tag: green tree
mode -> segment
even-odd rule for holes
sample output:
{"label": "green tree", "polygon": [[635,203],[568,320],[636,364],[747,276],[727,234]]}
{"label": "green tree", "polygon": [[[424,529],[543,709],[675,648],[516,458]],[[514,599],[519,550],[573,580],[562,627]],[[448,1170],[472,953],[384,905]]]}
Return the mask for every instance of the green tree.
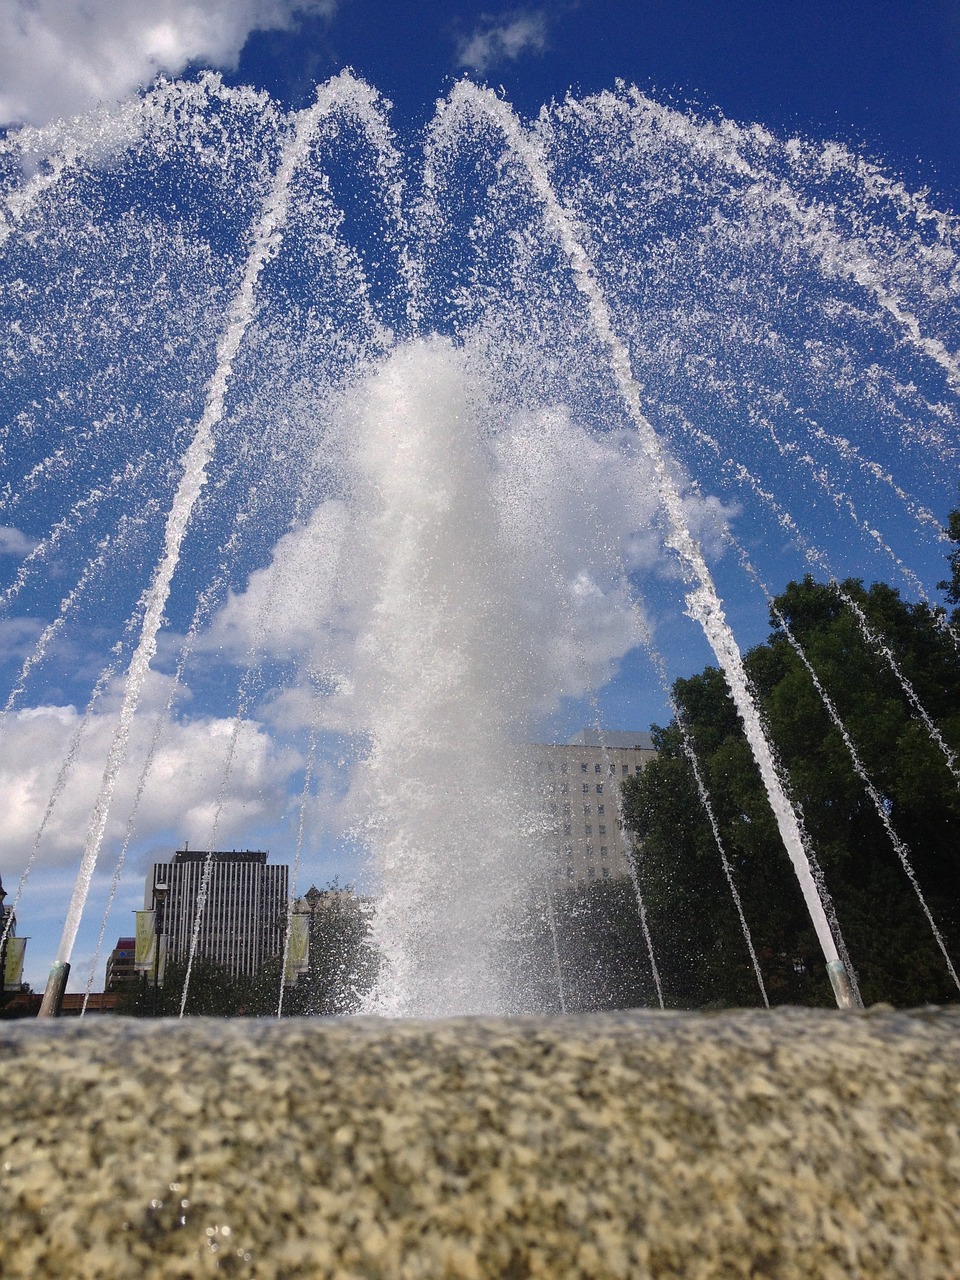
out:
{"label": "green tree", "polygon": [[[377,958],[370,934],[369,916],[361,899],[348,888],[342,891],[335,880],[325,891],[312,888],[305,897],[311,905],[309,967],[284,993],[283,1016],[336,1016],[357,1012],[376,978]],[[185,1009],[185,1016],[232,1017],[275,1017],[281,989],[282,958],[270,957],[255,975],[233,976],[226,967],[199,955],[194,961]],[[183,960],[168,961],[162,984],[155,989],[151,973],[127,983],[119,993],[118,1013],[129,1017],[179,1016],[187,965]]]}
{"label": "green tree", "polygon": [[[831,895],[867,1003],[882,1000],[902,1005],[957,999],[957,992],[902,866],[837,729],[775,613],[771,637],[748,654],[744,661]],[[882,806],[909,851],[922,888],[952,955],[960,959],[960,915],[957,908],[960,796],[943,754],[931,740],[890,668],[866,638],[839,591],[807,579],[789,585],[775,603],[834,703],[882,800]],[[660,756],[624,789],[627,821],[638,837],[638,871],[661,961],[667,998],[677,1005],[737,1004],[760,999],[710,827],[699,801],[677,723],[653,732]],[[769,995],[774,1002],[830,1003],[823,963],[745,737],[720,672],[709,667],[698,676],[675,683],[674,694],[698,757],[760,959]],[[934,711],[945,742],[960,747],[960,656],[935,610],[906,602],[889,586],[849,580],[842,585],[892,652],[923,704]]]}
{"label": "green tree", "polygon": [[656,1006],[657,998],[633,884],[628,880],[620,879],[582,884],[565,884],[553,890],[549,904],[544,893],[535,894],[516,924],[516,936],[508,958],[509,971],[514,974],[521,1003],[514,1012],[522,1014],[560,1012],[560,985],[563,989],[563,1007],[570,1013]]}
{"label": "green tree", "polygon": [[656,992],[633,884],[630,880],[618,879],[565,888],[557,894],[555,908],[560,972],[563,982],[566,1010],[572,1013],[652,1006],[657,1004]]}
{"label": "green tree", "polygon": [[305,897],[311,908],[309,926],[309,957],[307,970],[284,997],[284,1013],[291,1016],[339,1016],[359,1012],[364,997],[372,988],[378,969],[377,954],[371,937],[369,913],[363,901],[349,888],[341,890],[335,880],[324,892],[312,887]]}
{"label": "green tree", "polygon": [[948,562],[951,572],[950,578],[939,583],[939,587],[945,594],[947,601],[955,606],[951,620],[956,625],[960,625],[960,508],[950,513],[947,527],[944,531],[948,540],[955,544],[955,548],[948,557]]}
{"label": "green tree", "polygon": [[[232,975],[228,968],[204,957],[197,956],[192,967],[189,987],[184,1016],[229,1017],[262,1017],[275,1015],[279,999],[281,967],[279,957],[268,960],[255,975]],[[154,988],[152,975],[146,974],[125,984],[118,994],[118,1014],[136,1017],[175,1017],[179,1015],[187,967],[186,961],[172,960],[166,966],[163,983]]]}

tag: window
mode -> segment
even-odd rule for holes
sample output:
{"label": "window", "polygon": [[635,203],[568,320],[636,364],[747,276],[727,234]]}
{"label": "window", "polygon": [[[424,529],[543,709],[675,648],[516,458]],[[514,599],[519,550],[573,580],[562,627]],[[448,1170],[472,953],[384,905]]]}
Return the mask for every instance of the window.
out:
{"label": "window", "polygon": [[586,803],[583,807],[583,812],[585,816],[589,816],[591,813],[591,806]]}
{"label": "window", "polygon": [[572,865],[568,865],[566,870],[567,878],[571,880],[574,878],[574,869]]}
{"label": "window", "polygon": [[591,866],[587,870],[587,875],[590,880],[595,879],[595,868]]}
{"label": "window", "polygon": [[642,765],[638,763],[635,767],[635,773],[638,774],[641,772]]}
{"label": "window", "polygon": [[585,826],[585,836],[592,836],[592,824],[588,822]]}
{"label": "window", "polygon": [[627,775],[629,772],[629,764],[622,764],[622,775]]}
{"label": "window", "polygon": [[602,866],[602,878],[607,881],[610,877],[610,868],[607,866]]}
{"label": "window", "polygon": [[564,795],[569,794],[569,783],[562,783],[560,787],[560,793]]}
{"label": "window", "polygon": [[597,794],[603,794],[603,783],[596,783],[596,790]]}
{"label": "window", "polygon": [[561,774],[567,774],[567,761],[562,761],[560,765],[560,770]]}
{"label": "window", "polygon": [[572,833],[572,825],[568,822],[563,824],[563,835],[569,837]]}
{"label": "window", "polygon": [[[609,850],[608,851],[608,846],[600,846],[600,852],[601,860],[605,860],[607,858]],[[602,835],[602,829],[601,832]]]}
{"label": "window", "polygon": [[569,817],[571,812],[571,807],[569,803],[564,803],[563,808],[563,812],[564,816]]}
{"label": "window", "polygon": [[552,802],[549,806],[549,810],[551,814],[557,814],[558,810],[558,806],[556,802]]}
{"label": "window", "polygon": [[586,847],[586,855],[588,859],[593,859],[594,855],[594,851],[593,846],[588,844]]}
{"label": "window", "polygon": [[597,813],[602,816],[605,812],[605,804],[601,803],[597,805]]}
{"label": "window", "polygon": [[581,773],[587,773],[588,770],[588,766],[586,762],[581,762]]}
{"label": "window", "polygon": [[609,766],[609,772],[610,776],[615,776],[616,772],[616,764],[612,762]]}
{"label": "window", "polygon": [[601,763],[596,763],[594,767],[594,772],[598,774],[601,773]]}
{"label": "window", "polygon": [[598,825],[598,834],[602,836],[606,834],[606,825],[602,823]]}
{"label": "window", "polygon": [[582,787],[582,792],[585,796],[590,793],[590,789],[589,784],[584,783]]}

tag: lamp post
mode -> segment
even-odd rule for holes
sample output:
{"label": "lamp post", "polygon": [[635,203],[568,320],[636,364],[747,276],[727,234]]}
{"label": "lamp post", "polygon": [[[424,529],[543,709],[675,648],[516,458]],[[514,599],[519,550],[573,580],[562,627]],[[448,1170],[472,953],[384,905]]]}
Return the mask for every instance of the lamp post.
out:
{"label": "lamp post", "polygon": [[158,993],[160,954],[163,926],[163,909],[169,887],[165,884],[154,884],[154,926],[155,934],[153,980],[153,1016],[158,1017]]}

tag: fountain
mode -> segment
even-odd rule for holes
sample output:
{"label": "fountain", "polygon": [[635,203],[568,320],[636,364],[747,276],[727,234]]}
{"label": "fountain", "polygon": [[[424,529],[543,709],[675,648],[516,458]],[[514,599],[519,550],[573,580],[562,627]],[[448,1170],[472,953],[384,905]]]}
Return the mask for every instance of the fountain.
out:
{"label": "fountain", "polygon": [[[201,804],[207,849],[232,821],[234,789],[254,738],[281,782],[305,768],[300,833],[314,780],[338,774],[326,793],[375,869],[382,975],[368,1012],[439,1023],[17,1030],[0,1044],[10,1066],[50,1081],[4,1113],[4,1181],[18,1222],[11,1273],[76,1274],[79,1248],[93,1276],[149,1266],[272,1274],[581,1275],[718,1274],[725,1265],[777,1274],[948,1274],[956,1253],[956,1127],[949,1100],[957,1037],[952,1015],[773,1014],[497,1021],[533,1013],[518,952],[521,909],[552,876],[523,781],[524,747],[560,709],[591,701],[646,642],[652,676],[668,671],[659,634],[679,611],[699,625],[737,704],[842,1009],[858,1004],[856,980],[824,880],[753,699],[734,635],[756,590],[719,554],[727,535],[777,580],[786,558],[832,576],[897,572],[916,594],[942,574],[939,529],[952,503],[958,391],[958,223],[850,151],[672,111],[626,87],[553,106],[524,124],[496,94],[460,82],[413,147],[392,131],[385,102],[346,73],[297,114],[208,74],[71,123],[16,132],[1,143],[6,475],[0,517],[23,549],[0,603],[26,630],[0,723],[11,742],[51,707],[62,717],[62,760],[39,802],[18,900],[86,761],[84,847],[43,1011],[56,1013],[98,866],[119,848],[114,887],[168,750],[192,740],[183,785],[219,741]],[[915,704],[955,778],[958,764],[930,709]],[[42,1139],[57,1118],[70,1116],[71,1156]],[[127,1168],[147,1125],[157,1154],[149,1169]]]}

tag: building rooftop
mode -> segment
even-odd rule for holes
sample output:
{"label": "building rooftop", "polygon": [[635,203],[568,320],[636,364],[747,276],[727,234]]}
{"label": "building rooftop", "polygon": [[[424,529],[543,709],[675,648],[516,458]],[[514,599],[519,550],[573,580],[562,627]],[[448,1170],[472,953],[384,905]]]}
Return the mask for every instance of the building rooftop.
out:
{"label": "building rooftop", "polygon": [[209,857],[212,862],[241,862],[265,864],[268,856],[267,852],[246,850],[242,851],[215,851],[211,853],[203,850],[184,850],[175,851],[172,861],[180,863],[189,862],[205,862]]}
{"label": "building rooftop", "polygon": [[569,739],[566,745],[654,750],[653,739],[648,731],[626,731],[583,729]]}

